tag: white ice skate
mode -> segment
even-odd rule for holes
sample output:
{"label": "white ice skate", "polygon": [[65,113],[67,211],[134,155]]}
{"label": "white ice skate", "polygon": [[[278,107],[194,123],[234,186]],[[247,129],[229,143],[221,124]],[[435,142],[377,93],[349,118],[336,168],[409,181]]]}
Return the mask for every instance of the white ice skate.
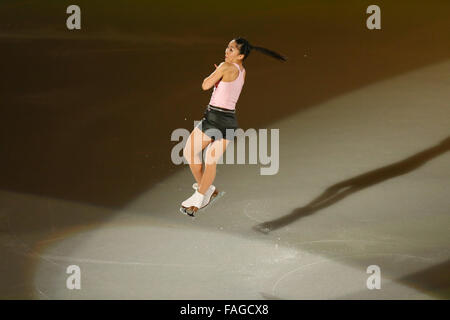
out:
{"label": "white ice skate", "polygon": [[[219,193],[217,189],[216,189],[214,185],[210,185],[210,186],[206,192],[205,195],[201,208],[203,208],[207,206]],[[194,183],[192,187],[193,187],[194,190],[198,190],[198,183]]]}
{"label": "white ice skate", "polygon": [[205,195],[203,195],[196,190],[194,194],[189,198],[186,200],[182,202],[182,205],[180,209],[181,212],[190,216],[194,216],[194,213],[198,211],[199,208],[201,208]]}

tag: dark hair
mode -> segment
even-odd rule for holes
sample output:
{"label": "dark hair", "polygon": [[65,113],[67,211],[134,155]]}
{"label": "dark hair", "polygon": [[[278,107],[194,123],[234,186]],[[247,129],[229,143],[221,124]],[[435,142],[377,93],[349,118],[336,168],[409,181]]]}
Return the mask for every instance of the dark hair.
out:
{"label": "dark hair", "polygon": [[243,60],[245,60],[249,55],[252,50],[255,50],[272,57],[279,60],[286,62],[288,58],[278,53],[268,49],[262,47],[252,46],[246,39],[241,37],[238,37],[233,39],[239,46],[240,54],[244,54],[244,56]]}

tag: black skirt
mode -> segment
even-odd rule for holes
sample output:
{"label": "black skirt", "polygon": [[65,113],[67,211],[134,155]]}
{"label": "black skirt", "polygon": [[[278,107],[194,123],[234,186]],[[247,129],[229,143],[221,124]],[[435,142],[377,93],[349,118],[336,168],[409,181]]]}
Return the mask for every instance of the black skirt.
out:
{"label": "black skirt", "polygon": [[[222,135],[222,137],[228,140],[232,140],[234,137],[234,130],[238,128],[238,125],[235,113],[235,110],[230,110],[208,105],[203,118],[200,124],[200,129],[211,138],[214,140],[219,140],[220,137],[216,137],[213,130],[208,129],[216,129],[220,131]],[[227,129],[229,131],[227,134]]]}

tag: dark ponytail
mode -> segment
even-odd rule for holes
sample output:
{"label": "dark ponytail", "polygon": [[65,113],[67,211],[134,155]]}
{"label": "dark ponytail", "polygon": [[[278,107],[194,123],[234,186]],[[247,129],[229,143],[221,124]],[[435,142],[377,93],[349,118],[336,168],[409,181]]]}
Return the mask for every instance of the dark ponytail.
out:
{"label": "dark ponytail", "polygon": [[263,47],[252,46],[246,39],[240,37],[232,39],[239,45],[240,45],[240,54],[244,54],[244,60],[247,58],[252,50],[255,50],[272,57],[279,60],[286,62],[288,58],[278,53]]}

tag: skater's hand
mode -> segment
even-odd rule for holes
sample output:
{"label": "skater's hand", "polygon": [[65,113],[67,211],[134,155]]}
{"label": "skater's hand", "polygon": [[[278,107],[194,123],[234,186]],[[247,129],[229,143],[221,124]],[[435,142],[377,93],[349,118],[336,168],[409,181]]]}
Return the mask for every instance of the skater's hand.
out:
{"label": "skater's hand", "polygon": [[208,90],[213,87],[214,87],[215,85],[216,89],[219,83],[222,79],[225,73],[226,69],[223,65],[225,65],[223,61],[221,64],[217,66],[218,65],[214,64],[215,68],[215,71],[209,76],[203,80],[202,87],[203,90]]}

